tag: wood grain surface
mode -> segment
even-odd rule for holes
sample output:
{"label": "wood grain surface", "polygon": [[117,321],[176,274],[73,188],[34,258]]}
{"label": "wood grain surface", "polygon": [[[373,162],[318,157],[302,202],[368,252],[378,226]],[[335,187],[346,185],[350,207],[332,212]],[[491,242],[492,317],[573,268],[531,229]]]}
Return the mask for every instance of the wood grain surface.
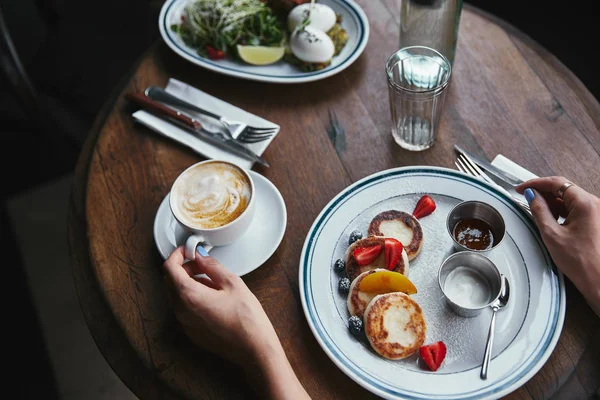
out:
{"label": "wood grain surface", "polygon": [[[123,99],[124,92],[141,91],[149,85],[164,86],[169,77],[177,78],[235,105],[281,125],[281,132],[263,155],[273,167],[254,169],[276,184],[287,204],[288,224],[285,236],[276,253],[261,267],[243,278],[271,318],[297,376],[314,399],[375,397],[345,376],[325,355],[310,332],[301,307],[298,280],[298,263],[304,239],[315,217],[332,197],[351,183],[370,174],[393,167],[413,165],[453,166],[455,142],[470,151],[492,158],[500,152],[538,175],[564,175],[598,196],[600,188],[600,106],[578,79],[549,53],[509,25],[467,5],[463,12],[453,74],[435,147],[419,154],[401,150],[392,140],[384,62],[397,45],[398,25],[395,0],[360,0],[371,25],[371,36],[364,54],[347,70],[323,81],[291,86],[245,81],[208,72],[176,56],[162,43],[157,43],[144,56],[100,114],[77,166],[69,217],[69,233],[75,282],[82,308],[92,334],[105,358],[128,387],[142,399],[198,398],[217,399],[251,398],[255,396],[236,367],[194,346],[180,330],[169,307],[161,272],[162,260],[155,247],[152,231],[155,212],[179,172],[202,158],[191,151],[134,123],[131,114],[135,109]],[[573,286],[567,281],[567,313],[561,338],[548,362],[528,383],[509,395],[508,399],[589,398],[600,385],[600,321]],[[346,147],[336,149],[328,136],[329,108],[335,111],[346,132]]]}

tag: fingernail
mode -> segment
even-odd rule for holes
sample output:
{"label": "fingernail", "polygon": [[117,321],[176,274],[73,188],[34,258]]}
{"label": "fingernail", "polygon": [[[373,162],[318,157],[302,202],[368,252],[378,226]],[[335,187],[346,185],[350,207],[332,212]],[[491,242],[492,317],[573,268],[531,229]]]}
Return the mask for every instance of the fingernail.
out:
{"label": "fingernail", "polygon": [[533,190],[529,188],[528,188],[524,190],[524,195],[529,205],[531,205],[531,203],[535,197],[535,194]]}
{"label": "fingernail", "polygon": [[209,256],[208,252],[201,246],[197,246],[196,250],[199,255],[203,257]]}

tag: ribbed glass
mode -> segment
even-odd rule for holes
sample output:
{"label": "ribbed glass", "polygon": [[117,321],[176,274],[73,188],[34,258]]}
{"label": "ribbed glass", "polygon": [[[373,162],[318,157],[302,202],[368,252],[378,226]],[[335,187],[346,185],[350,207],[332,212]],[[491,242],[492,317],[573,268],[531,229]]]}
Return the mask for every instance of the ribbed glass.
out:
{"label": "ribbed glass", "polygon": [[451,73],[451,65],[447,58],[438,52],[430,48],[422,46],[413,46],[399,50],[390,57],[386,64],[392,122],[392,134],[396,142],[402,147],[409,150],[418,151],[425,150],[433,145]]}

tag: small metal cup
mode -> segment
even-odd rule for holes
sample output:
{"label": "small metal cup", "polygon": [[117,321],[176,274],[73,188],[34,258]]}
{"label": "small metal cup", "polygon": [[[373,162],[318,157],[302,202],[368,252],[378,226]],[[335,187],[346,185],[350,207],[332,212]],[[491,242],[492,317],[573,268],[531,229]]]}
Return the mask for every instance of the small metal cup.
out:
{"label": "small metal cup", "polygon": [[[500,296],[502,287],[502,276],[493,262],[488,258],[481,254],[468,251],[461,251],[453,254],[444,260],[439,269],[438,274],[438,283],[449,305],[453,312],[460,316],[469,318],[477,316],[484,309],[488,307]],[[458,267],[467,267],[478,273],[482,277],[486,280],[490,291],[488,302],[478,307],[469,307],[459,304],[448,295],[445,289],[446,280],[449,274]]]}
{"label": "small metal cup", "polygon": [[[503,241],[505,234],[505,223],[503,217],[495,208],[488,204],[478,201],[463,201],[455,206],[449,213],[447,219],[447,231],[453,241],[453,246],[456,251],[469,251],[479,253],[485,253],[490,251],[497,247]],[[457,223],[461,220],[470,218],[475,218],[486,222],[491,228],[494,239],[492,247],[485,250],[479,250],[471,249],[459,243],[454,236],[453,231]]]}

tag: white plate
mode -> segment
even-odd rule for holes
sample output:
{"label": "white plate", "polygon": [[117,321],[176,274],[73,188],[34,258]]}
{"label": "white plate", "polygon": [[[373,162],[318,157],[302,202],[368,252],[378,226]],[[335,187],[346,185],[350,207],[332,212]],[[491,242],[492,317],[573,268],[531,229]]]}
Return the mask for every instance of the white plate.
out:
{"label": "white plate", "polygon": [[[249,229],[242,237],[232,244],[211,249],[210,255],[218,260],[231,271],[241,276],[251,272],[263,264],[275,252],[283,237],[287,222],[286,206],[280,192],[268,179],[253,171],[248,171],[255,183],[256,195],[255,215]],[[154,225],[154,236],[157,249],[165,260],[177,246],[184,244],[188,236],[184,229],[174,218],[169,208],[168,193],[157,210]]]}
{"label": "white plate", "polygon": [[251,80],[278,83],[295,83],[308,82],[323,79],[342,71],[353,63],[363,51],[367,43],[369,35],[369,24],[366,16],[360,6],[351,0],[322,0],[318,2],[330,6],[334,11],[342,16],[342,26],[348,34],[349,40],[338,56],[334,57],[331,64],[323,70],[312,72],[303,72],[299,69],[283,61],[267,66],[254,66],[230,59],[212,60],[199,56],[196,50],[186,45],[177,34],[170,29],[171,24],[179,24],[184,7],[193,0],[169,0],[164,3],[159,16],[159,28],[161,35],[168,46],[180,56],[195,64],[213,71],[227,75]]}
{"label": "white plate", "polygon": [[[388,399],[483,399],[501,397],[521,386],[541,368],[555,347],[562,328],[565,310],[565,295],[562,275],[554,274],[551,260],[531,220],[503,194],[473,178],[452,170],[429,167],[413,167],[386,170],[364,178],[342,191],[320,213],[309,232],[302,251],[299,274],[302,305],[310,327],[320,345],[337,366],[351,378],[371,392]],[[380,212],[391,208],[411,212],[423,193],[431,194],[437,205],[435,212],[421,220],[424,233],[424,243],[420,254],[410,264],[410,277],[419,291],[413,297],[422,307],[427,325],[426,344],[442,340],[449,350],[442,366],[436,373],[421,368],[417,354],[403,360],[392,361],[381,358],[368,345],[354,338],[347,329],[348,314],[345,295],[340,294],[337,287],[340,276],[332,270],[333,263],[344,256],[350,232],[359,229],[365,236],[370,220]],[[447,214],[456,203],[467,199],[487,202],[500,211],[506,223],[507,235],[502,243],[488,255],[511,283],[511,297],[508,305],[498,313],[492,360],[487,381],[478,378],[492,311],[487,309],[476,318],[467,319],[456,316],[447,306],[437,282],[437,271],[441,263],[452,251],[452,243],[445,226]]]}

